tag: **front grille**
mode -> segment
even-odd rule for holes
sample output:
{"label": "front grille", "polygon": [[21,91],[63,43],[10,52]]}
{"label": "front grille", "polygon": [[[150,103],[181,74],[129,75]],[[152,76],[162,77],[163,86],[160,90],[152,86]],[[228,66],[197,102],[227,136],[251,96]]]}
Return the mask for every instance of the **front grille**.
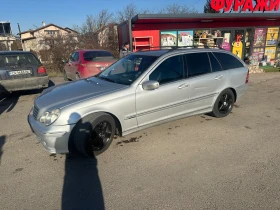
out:
{"label": "front grille", "polygon": [[33,113],[33,117],[37,120],[38,115],[39,111],[39,109],[35,106],[34,105]]}

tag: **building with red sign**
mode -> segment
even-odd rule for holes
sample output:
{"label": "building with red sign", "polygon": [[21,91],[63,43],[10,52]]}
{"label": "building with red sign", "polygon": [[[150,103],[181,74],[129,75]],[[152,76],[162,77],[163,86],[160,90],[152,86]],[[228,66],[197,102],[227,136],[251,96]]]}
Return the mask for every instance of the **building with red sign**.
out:
{"label": "building with red sign", "polygon": [[280,57],[280,38],[279,34],[280,20],[280,13],[223,13],[207,14],[142,14],[137,15],[130,20],[123,23],[118,26],[118,35],[120,47],[128,40],[133,51],[179,47],[195,47],[202,48],[206,47],[213,48],[221,48],[230,51],[240,57],[241,59],[246,60],[249,56],[253,55],[260,60],[273,60]]}

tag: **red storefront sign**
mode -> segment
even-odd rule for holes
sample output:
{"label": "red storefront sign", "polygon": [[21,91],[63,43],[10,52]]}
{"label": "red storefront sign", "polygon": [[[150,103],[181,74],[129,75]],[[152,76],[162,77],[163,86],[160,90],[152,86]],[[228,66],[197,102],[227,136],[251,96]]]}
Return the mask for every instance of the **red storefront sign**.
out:
{"label": "red storefront sign", "polygon": [[211,0],[211,7],[215,10],[217,11],[224,10],[224,12],[229,12],[232,6],[234,11],[239,11],[241,8],[241,11],[277,11],[279,10],[280,0]]}

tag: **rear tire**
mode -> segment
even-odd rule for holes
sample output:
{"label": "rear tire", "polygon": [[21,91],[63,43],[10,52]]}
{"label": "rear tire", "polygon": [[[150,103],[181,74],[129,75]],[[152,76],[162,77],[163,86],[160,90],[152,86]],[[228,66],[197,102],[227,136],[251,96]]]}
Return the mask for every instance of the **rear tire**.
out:
{"label": "rear tire", "polygon": [[73,135],[73,139],[75,147],[79,153],[89,157],[97,156],[107,150],[111,143],[112,143],[116,128],[114,119],[111,115],[104,113],[95,113],[84,118],[80,120],[80,121],[75,127]]}
{"label": "rear tire", "polygon": [[220,94],[217,98],[215,103],[213,109],[212,113],[211,113],[214,117],[221,118],[226,116],[232,111],[235,100],[235,97],[232,91],[233,90],[227,89],[220,93]]}

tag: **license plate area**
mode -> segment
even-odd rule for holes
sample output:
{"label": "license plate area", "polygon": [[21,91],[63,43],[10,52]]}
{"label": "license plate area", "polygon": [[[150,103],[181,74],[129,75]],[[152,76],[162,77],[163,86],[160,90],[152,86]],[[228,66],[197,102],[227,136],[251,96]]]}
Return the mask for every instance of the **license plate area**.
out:
{"label": "license plate area", "polygon": [[24,75],[31,75],[32,74],[31,70],[19,70],[17,71],[10,71],[8,72],[9,76],[13,76]]}

